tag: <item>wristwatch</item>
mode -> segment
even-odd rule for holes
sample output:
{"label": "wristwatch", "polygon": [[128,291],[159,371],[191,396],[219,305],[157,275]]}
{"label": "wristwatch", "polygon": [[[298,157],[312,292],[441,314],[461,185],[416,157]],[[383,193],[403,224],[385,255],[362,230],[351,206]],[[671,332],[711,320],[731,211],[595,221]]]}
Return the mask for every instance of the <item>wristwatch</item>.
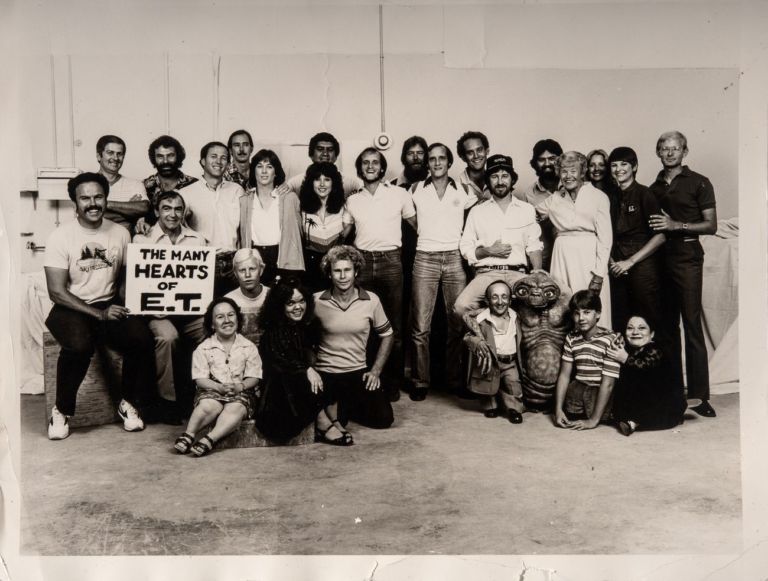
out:
{"label": "wristwatch", "polygon": [[688,229],[688,223],[683,223],[682,226],[683,231],[687,231]]}

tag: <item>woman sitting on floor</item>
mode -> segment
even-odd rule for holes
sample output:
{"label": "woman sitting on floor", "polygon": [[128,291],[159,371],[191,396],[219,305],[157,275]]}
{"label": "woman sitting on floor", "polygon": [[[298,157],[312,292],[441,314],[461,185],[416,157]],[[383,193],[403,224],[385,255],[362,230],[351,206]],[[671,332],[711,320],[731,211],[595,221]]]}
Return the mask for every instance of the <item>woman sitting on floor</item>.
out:
{"label": "woman sitting on floor", "polygon": [[256,425],[262,434],[271,440],[283,443],[297,436],[312,422],[316,421],[315,440],[336,445],[347,445],[348,437],[330,421],[323,408],[323,383],[319,373],[310,365],[314,359],[312,329],[314,304],[313,297],[293,279],[278,282],[266,299],[259,325],[263,330],[260,346],[264,364],[264,379],[262,393],[256,415]]}
{"label": "woman sitting on floor", "polygon": [[672,428],[683,422],[683,416],[686,406],[683,390],[676,383],[667,358],[653,341],[654,333],[651,322],[646,317],[635,315],[630,318],[627,324],[624,341],[620,341],[606,352],[607,356],[621,364],[620,376],[614,388],[613,415],[622,434],[628,436],[637,430],[658,430]]}
{"label": "woman sitting on floor", "polygon": [[[193,354],[192,367],[192,377],[197,386],[194,409],[188,423],[186,431],[176,441],[174,447],[180,453],[192,452],[195,456],[201,456],[211,451],[217,442],[238,428],[241,422],[252,414],[257,394],[256,390],[262,375],[261,359],[255,345],[237,332],[242,324],[242,315],[238,306],[231,298],[221,297],[210,302],[204,317],[204,326],[208,336],[197,348]],[[195,442],[195,434],[215,420],[215,424],[209,433]]]}

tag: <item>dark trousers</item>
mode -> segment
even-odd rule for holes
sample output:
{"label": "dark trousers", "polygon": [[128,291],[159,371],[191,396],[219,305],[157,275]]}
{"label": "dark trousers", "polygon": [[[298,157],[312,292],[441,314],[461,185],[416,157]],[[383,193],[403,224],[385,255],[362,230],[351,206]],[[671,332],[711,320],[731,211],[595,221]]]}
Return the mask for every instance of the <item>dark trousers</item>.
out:
{"label": "dark trousers", "polygon": [[371,428],[380,429],[389,428],[394,421],[393,410],[387,392],[381,387],[375,390],[366,390],[363,378],[364,370],[342,373],[332,373],[320,372],[323,382],[325,399],[328,404],[338,403],[338,420],[345,425],[350,420]]}
{"label": "dark trousers", "polygon": [[[156,396],[155,377],[154,337],[142,318],[132,316],[116,321],[101,321],[89,316],[59,305],[54,305],[45,323],[62,348],[57,362],[56,397],[56,406],[64,415],[74,415],[77,392],[86,374],[95,348],[100,345],[107,345],[123,355],[122,376],[120,386],[120,396],[137,407],[147,403]],[[100,309],[106,308],[110,302],[99,302],[91,305]]]}
{"label": "dark trousers", "polygon": [[[638,263],[630,269],[626,275],[610,278],[612,318],[613,329],[623,334],[630,316],[639,315],[653,319],[651,323],[655,325],[660,324],[661,308],[661,266],[658,256],[654,255]],[[627,259],[622,256],[614,256],[614,260],[618,261]]]}
{"label": "dark trousers", "polygon": [[[385,312],[393,328],[394,342],[392,351],[387,361],[382,374],[382,382],[387,393],[394,393],[399,391],[403,384],[404,370],[402,339],[403,275],[400,248],[391,251],[375,252],[362,251],[365,261],[358,278],[360,286],[376,294],[380,299]],[[373,349],[369,350],[369,356],[374,355],[377,342],[372,340]]]}
{"label": "dark trousers", "polygon": [[702,322],[703,249],[698,240],[686,242],[682,239],[672,238],[664,244],[664,270],[665,278],[663,289],[664,323],[660,328],[663,332],[659,342],[663,351],[669,354],[675,379],[682,383],[682,364],[679,322],[682,316],[685,345],[687,388],[687,398],[699,398],[708,401],[710,394],[708,360]]}

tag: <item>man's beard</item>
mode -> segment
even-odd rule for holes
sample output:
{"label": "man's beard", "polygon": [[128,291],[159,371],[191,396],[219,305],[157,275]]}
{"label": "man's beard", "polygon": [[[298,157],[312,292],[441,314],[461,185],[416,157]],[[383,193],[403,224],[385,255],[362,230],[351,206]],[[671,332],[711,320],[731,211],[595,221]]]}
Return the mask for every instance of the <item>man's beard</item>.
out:
{"label": "man's beard", "polygon": [[419,181],[423,181],[427,177],[428,173],[428,169],[425,164],[420,165],[416,166],[406,164],[404,167],[404,176],[409,183],[414,183]]}

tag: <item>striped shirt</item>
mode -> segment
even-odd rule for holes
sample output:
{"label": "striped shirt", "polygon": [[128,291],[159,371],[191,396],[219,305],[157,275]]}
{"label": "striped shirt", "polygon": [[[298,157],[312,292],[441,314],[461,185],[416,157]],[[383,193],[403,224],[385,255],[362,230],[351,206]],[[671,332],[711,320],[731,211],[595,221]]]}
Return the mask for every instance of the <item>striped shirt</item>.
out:
{"label": "striped shirt", "polygon": [[592,387],[599,387],[603,376],[618,378],[620,367],[619,363],[610,359],[606,356],[606,352],[615,338],[615,333],[598,326],[596,332],[588,341],[580,333],[572,332],[567,335],[562,356],[562,361],[571,363],[575,363],[576,372],[575,379],[580,381]]}

